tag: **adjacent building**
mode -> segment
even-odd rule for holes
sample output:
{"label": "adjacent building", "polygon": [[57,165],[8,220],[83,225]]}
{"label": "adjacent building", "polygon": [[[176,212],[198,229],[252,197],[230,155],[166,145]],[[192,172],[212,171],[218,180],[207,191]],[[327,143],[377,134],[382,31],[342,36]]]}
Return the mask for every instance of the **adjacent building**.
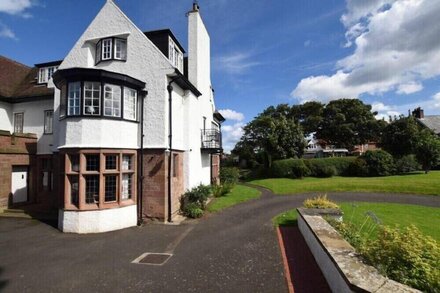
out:
{"label": "adjacent building", "polygon": [[218,180],[219,155],[222,151],[221,124],[225,119],[216,111],[210,73],[210,39],[196,3],[188,13],[188,54],[170,30],[142,32],[112,1],[108,0],[92,22],[63,60],[36,65],[32,68],[0,56],[0,207],[23,206],[43,210],[59,209],[59,228],[64,232],[87,233],[109,231],[133,226],[146,217],[170,221],[178,213],[180,196],[188,189],[201,184],[209,184]]}

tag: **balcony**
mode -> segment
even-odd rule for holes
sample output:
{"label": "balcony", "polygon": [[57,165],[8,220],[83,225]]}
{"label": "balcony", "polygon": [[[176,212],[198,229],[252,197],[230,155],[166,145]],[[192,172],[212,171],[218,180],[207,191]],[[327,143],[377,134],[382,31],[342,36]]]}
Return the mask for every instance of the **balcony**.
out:
{"label": "balcony", "polygon": [[221,132],[217,129],[204,129],[206,130],[201,130],[201,150],[206,152],[215,153],[220,153],[223,151],[222,146],[222,136]]}

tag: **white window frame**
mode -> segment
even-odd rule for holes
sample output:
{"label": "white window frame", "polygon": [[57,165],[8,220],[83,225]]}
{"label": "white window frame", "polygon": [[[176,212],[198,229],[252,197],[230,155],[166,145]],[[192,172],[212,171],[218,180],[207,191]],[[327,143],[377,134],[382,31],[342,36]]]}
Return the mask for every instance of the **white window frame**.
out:
{"label": "white window frame", "polygon": [[111,60],[113,57],[113,45],[112,38],[105,38],[107,39],[102,39],[101,60]]}
{"label": "white window frame", "polygon": [[131,88],[125,87],[124,90],[124,111],[123,118],[129,120],[133,120],[134,122],[137,118],[137,91]]}
{"label": "white window frame", "polygon": [[[103,112],[104,116],[109,117],[121,117],[121,99],[122,93],[121,86],[114,85],[112,84],[104,84],[104,108]],[[111,111],[108,114],[107,111]]]}
{"label": "white window frame", "polygon": [[67,115],[69,116],[73,116],[80,115],[81,103],[81,98],[80,100],[81,94],[81,82],[72,82],[68,84],[68,88],[67,107]]}
{"label": "white window frame", "polygon": [[[119,60],[123,60],[125,61],[127,57],[127,40],[123,39],[115,38],[114,41],[114,59]],[[119,48],[118,46],[119,44]]]}
{"label": "white window frame", "polygon": [[[23,133],[24,131],[24,112],[15,112],[14,114],[13,112],[14,122],[14,133]],[[20,129],[17,129],[17,115],[21,115],[21,119],[20,123],[21,123]]]}
{"label": "white window frame", "polygon": [[[99,116],[101,112],[101,83],[97,82],[91,82],[85,81],[83,89],[84,93],[83,104],[83,115],[90,116]],[[98,111],[96,113],[92,112],[87,113],[87,107],[97,107]],[[87,85],[91,84],[91,89],[87,89]],[[94,97],[94,93],[98,93],[98,97]],[[86,105],[88,101],[92,103],[90,105]],[[99,86],[97,87],[94,86]]]}
{"label": "white window frame", "polygon": [[101,62],[102,58],[102,40],[99,40],[96,46],[96,50],[95,54],[96,58],[96,64],[100,62]]}
{"label": "white window frame", "polygon": [[45,110],[44,113],[44,134],[52,134],[53,132],[53,110]]}
{"label": "white window frame", "polygon": [[47,83],[47,75],[46,71],[47,72],[46,68],[40,68],[39,71],[38,79],[38,83]]}

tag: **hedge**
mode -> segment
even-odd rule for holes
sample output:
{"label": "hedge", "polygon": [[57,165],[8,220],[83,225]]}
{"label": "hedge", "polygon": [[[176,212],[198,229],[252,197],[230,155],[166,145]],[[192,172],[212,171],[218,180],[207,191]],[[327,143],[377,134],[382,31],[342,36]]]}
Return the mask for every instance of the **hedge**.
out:
{"label": "hedge", "polygon": [[349,171],[349,168],[352,162],[356,161],[356,157],[333,157],[331,158],[320,158],[308,159],[304,160],[304,162],[311,172],[310,176],[317,177],[332,177],[330,176],[326,176],[329,169],[333,167],[336,173],[332,175],[343,176],[347,176],[351,175]]}

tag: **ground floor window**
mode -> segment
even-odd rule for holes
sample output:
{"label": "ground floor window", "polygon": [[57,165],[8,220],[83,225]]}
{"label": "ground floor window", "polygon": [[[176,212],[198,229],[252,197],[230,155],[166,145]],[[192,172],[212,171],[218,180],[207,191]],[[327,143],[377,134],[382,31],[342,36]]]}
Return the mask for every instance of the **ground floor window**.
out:
{"label": "ground floor window", "polygon": [[117,205],[134,203],[136,186],[136,151],[126,150],[78,150],[65,154],[65,170],[66,176],[65,185],[65,202],[66,208],[81,209],[90,209],[111,207]]}

